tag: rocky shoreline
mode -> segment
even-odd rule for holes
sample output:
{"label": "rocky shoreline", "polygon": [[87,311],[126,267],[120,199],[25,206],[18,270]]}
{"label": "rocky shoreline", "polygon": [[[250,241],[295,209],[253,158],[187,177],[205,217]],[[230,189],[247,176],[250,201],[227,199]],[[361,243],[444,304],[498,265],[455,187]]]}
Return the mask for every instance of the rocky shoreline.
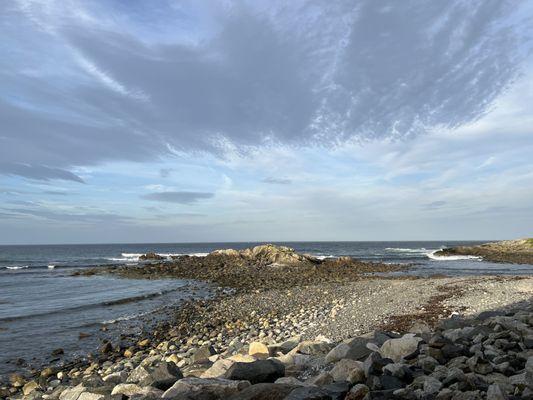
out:
{"label": "rocky shoreline", "polygon": [[476,246],[461,246],[443,249],[434,253],[437,256],[459,256],[457,255],[480,257],[487,261],[502,263],[527,264],[533,264],[533,238],[523,239],[503,241],[483,244]]}
{"label": "rocky shoreline", "polygon": [[[213,300],[191,301],[146,335],[133,342],[113,341],[105,342],[93,357],[61,368],[50,366],[29,377],[13,375],[9,385],[0,388],[0,398],[79,400],[175,398],[179,399],[319,399],[400,398],[479,399],[531,398],[531,388],[524,384],[529,377],[533,315],[530,302],[533,295],[533,277],[397,278],[369,276],[372,265],[349,260],[326,260],[318,265],[325,265],[331,275],[302,273],[301,280],[294,278],[284,285],[282,279],[306,267],[316,265],[314,260],[299,260],[289,268],[267,263],[253,265],[242,255],[219,254],[210,261],[186,260],[185,264],[152,264],[146,269],[134,269],[133,277],[201,275],[218,284],[224,283]],[[242,259],[226,279],[221,271],[220,258]],[[452,315],[470,315],[497,308],[499,315],[483,313],[476,319],[446,318]],[[252,275],[259,272],[261,277],[254,286],[253,278],[238,280],[238,274]],[[186,269],[191,263],[208,265],[191,272]],[[347,272],[346,262],[352,264],[358,273]],[[127,275],[123,269],[117,268],[110,272]],[[410,330],[418,336],[401,336]],[[453,335],[450,329],[460,330]]]}

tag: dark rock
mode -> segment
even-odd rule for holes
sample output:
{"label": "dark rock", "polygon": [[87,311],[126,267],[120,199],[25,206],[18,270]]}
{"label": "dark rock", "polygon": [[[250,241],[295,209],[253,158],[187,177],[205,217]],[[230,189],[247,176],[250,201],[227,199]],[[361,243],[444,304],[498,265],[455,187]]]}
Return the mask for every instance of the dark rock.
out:
{"label": "dark rock", "polygon": [[271,359],[259,360],[249,363],[238,362],[234,364],[226,371],[225,376],[227,379],[236,380],[247,380],[253,384],[260,383],[268,383],[273,382],[277,379],[285,375],[285,366],[279,361]]}
{"label": "dark rock", "polygon": [[149,252],[145,254],[140,256],[139,259],[140,261],[155,260],[164,260],[165,258],[153,252]]}
{"label": "dark rock", "polygon": [[383,375],[379,377],[380,387],[380,389],[384,390],[399,389],[405,386],[404,382],[398,378],[390,375]]}
{"label": "dark rock", "polygon": [[497,384],[493,384],[488,387],[487,392],[487,400],[506,400],[509,398],[508,397],[504,390]]}
{"label": "dark rock", "polygon": [[290,392],[290,394],[283,399],[285,400],[333,400],[334,398],[323,388],[316,387],[312,386],[306,386],[297,388]]}
{"label": "dark rock", "polygon": [[288,394],[293,391],[296,387],[292,385],[283,384],[267,383],[259,383],[251,386],[230,397],[229,400],[281,400],[285,399]]}
{"label": "dark rock", "polygon": [[367,377],[374,375],[381,374],[384,366],[393,362],[392,359],[382,358],[380,354],[376,352],[372,352],[363,363],[363,368]]}
{"label": "dark rock", "polygon": [[358,385],[353,386],[348,393],[345,398],[345,400],[361,400],[369,393],[369,389],[366,385],[360,384],[356,384]]}
{"label": "dark rock", "polygon": [[205,363],[209,361],[209,357],[210,357],[216,353],[213,347],[209,345],[204,345],[197,349],[191,358],[192,363],[194,364]]}
{"label": "dark rock", "polygon": [[64,354],[64,350],[62,348],[59,348],[54,350],[51,352],[52,357],[53,356],[58,356]]}
{"label": "dark rock", "polygon": [[461,356],[465,354],[464,347],[460,345],[452,344],[448,343],[441,347],[442,354],[445,359],[450,359],[455,358]]}
{"label": "dark rock", "polygon": [[166,390],[172,386],[175,382],[183,377],[183,375],[179,368],[172,362],[166,362],[162,361],[156,366],[149,369],[149,376],[146,380],[150,382],[141,382],[145,385],[149,385],[161,390]]}
{"label": "dark rock", "polygon": [[100,346],[99,351],[100,353],[105,354],[110,353],[113,351],[113,347],[111,343],[112,342],[106,341]]}
{"label": "dark rock", "polygon": [[330,384],[329,384],[322,387],[325,391],[327,391],[330,396],[333,400],[341,400],[345,399],[346,394],[349,392],[350,388],[351,385],[347,382],[338,382]]}

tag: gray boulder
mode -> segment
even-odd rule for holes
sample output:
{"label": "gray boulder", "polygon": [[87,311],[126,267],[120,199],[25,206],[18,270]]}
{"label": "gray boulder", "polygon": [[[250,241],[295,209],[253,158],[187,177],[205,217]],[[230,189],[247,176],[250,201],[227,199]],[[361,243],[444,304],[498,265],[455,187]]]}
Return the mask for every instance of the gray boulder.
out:
{"label": "gray boulder", "polygon": [[259,360],[249,363],[238,362],[234,364],[226,371],[225,378],[232,380],[245,380],[251,382],[252,384],[261,383],[272,383],[285,375],[285,366],[279,361],[271,359]]}
{"label": "gray boulder", "polygon": [[200,394],[206,398],[217,398],[225,399],[245,389],[250,386],[250,382],[224,379],[220,378],[204,378],[188,377],[179,380],[171,387],[163,393],[162,398],[165,399],[196,397],[198,398]]}

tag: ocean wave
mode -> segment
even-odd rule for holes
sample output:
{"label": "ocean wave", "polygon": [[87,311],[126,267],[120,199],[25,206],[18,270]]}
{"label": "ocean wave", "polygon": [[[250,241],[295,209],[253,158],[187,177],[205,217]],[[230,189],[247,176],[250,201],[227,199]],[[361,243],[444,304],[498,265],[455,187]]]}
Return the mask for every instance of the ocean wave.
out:
{"label": "ocean wave", "polygon": [[315,256],[312,256],[317,259],[322,260],[330,258],[336,258],[336,256],[330,255],[319,255]]}
{"label": "ocean wave", "polygon": [[50,269],[55,269],[56,266],[54,265],[48,265],[47,268]]}
{"label": "ocean wave", "polygon": [[478,256],[464,255],[459,255],[443,256],[435,255],[436,252],[441,250],[439,249],[440,250],[435,250],[431,252],[427,253],[427,257],[433,260],[440,261],[450,261],[465,260],[469,260],[482,261],[482,257]]}
{"label": "ocean wave", "polygon": [[155,298],[170,293],[180,288],[176,288],[168,289],[150,293],[135,296],[112,300],[106,300],[99,302],[79,305],[32,314],[15,316],[0,318],[0,322],[6,322],[27,319],[49,315],[85,310],[97,307],[104,307],[127,304]]}
{"label": "ocean wave", "polygon": [[[146,253],[121,253],[121,257],[110,257],[105,259],[112,261],[124,261],[126,262],[139,261],[140,257]],[[186,255],[190,256],[201,257],[205,257],[210,253],[197,252],[199,253],[156,253],[156,254],[169,260],[173,257],[177,257]]]}
{"label": "ocean wave", "polygon": [[27,266],[9,266],[5,267],[6,269],[11,270],[15,270],[26,269],[30,267],[26,265]]}
{"label": "ocean wave", "polygon": [[128,321],[131,320],[140,318],[154,313],[157,312],[166,307],[167,306],[164,306],[156,308],[155,309],[140,313],[126,315],[124,316],[109,320],[102,321],[101,324],[107,325],[108,324],[114,324],[118,322]]}
{"label": "ocean wave", "polygon": [[414,248],[416,249],[410,248],[386,248],[385,250],[390,252],[409,253],[426,254],[428,250],[425,248]]}

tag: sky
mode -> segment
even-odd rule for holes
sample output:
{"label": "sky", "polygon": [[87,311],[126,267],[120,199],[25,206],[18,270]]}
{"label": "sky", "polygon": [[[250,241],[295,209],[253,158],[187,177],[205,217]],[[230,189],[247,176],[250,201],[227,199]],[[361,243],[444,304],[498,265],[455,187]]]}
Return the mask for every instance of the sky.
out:
{"label": "sky", "polygon": [[405,1],[343,0],[272,1],[136,0],[13,0],[0,3],[0,244],[332,240],[387,240],[500,239],[533,236],[533,2],[496,0]]}

